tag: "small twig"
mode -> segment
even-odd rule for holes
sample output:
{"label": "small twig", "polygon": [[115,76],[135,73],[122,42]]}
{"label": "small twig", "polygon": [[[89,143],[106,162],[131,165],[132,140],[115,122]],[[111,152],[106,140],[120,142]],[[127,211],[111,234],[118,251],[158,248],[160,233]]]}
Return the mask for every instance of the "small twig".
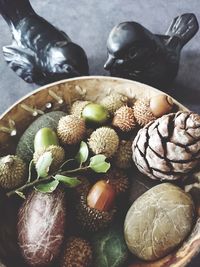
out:
{"label": "small twig", "polygon": [[17,191],[22,192],[24,190],[37,185],[41,183],[51,181],[56,174],[65,175],[76,173],[76,172],[88,170],[91,167],[87,166],[86,167],[80,168],[79,168],[72,170],[64,171],[60,173],[58,171],[53,173],[53,174],[50,175],[45,178],[39,179],[37,179],[32,182],[27,183],[24,185],[18,188],[7,193],[6,195],[9,197],[15,194],[16,192]]}

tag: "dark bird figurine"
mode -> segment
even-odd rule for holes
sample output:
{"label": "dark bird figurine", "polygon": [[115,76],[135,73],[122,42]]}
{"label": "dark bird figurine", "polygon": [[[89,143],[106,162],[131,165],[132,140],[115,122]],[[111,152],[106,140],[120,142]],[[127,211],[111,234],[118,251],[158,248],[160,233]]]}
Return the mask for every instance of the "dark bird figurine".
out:
{"label": "dark bird figurine", "polygon": [[5,59],[12,70],[13,70],[23,79],[29,83],[45,84],[62,79],[85,75],[88,75],[89,70],[87,57],[83,49],[78,45],[72,42],[66,34],[56,28],[44,19],[36,14],[28,0],[0,0],[0,13],[4,18],[8,24],[11,30],[13,39],[12,45],[3,47],[3,52]]}
{"label": "dark bird figurine", "polygon": [[186,43],[195,35],[199,28],[197,19],[195,15],[187,13],[175,18],[165,35],[157,35],[152,33],[137,22],[124,22],[114,27],[110,33],[107,41],[108,59],[104,66],[105,69],[110,71],[111,75],[131,79],[159,87],[165,86],[170,84],[176,76],[178,71],[181,50]]}

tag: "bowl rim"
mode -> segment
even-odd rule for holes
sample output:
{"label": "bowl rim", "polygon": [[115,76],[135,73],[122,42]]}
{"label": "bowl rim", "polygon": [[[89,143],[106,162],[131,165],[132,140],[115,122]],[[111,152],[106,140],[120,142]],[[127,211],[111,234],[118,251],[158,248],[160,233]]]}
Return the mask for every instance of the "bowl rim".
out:
{"label": "bowl rim", "polygon": [[127,79],[109,76],[97,75],[93,75],[95,76],[83,76],[67,79],[65,79],[51,83],[48,84],[43,86],[39,86],[39,87],[26,94],[22,97],[16,101],[8,108],[2,113],[0,115],[0,120],[2,120],[7,114],[9,112],[16,106],[34,94],[36,94],[41,91],[54,86],[73,81],[84,80],[110,80],[131,83],[129,84],[143,85],[153,91],[158,93],[163,92],[163,94],[165,94],[171,97],[175,102],[176,103],[185,110],[190,110],[182,104],[171,96],[165,92],[158,89],[152,86],[148,85],[144,83],[139,82]]}

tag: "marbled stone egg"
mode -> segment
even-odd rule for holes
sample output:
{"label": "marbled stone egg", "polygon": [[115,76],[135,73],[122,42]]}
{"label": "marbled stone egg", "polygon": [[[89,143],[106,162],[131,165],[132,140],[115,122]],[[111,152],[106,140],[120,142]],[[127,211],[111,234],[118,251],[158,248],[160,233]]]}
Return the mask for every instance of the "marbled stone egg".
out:
{"label": "marbled stone egg", "polygon": [[52,193],[41,193],[34,190],[27,198],[20,209],[18,215],[18,223],[17,227],[18,233],[18,240],[22,255],[27,263],[31,266],[37,267],[44,266],[49,266],[55,259],[60,251],[60,248],[63,242],[66,217],[65,202],[65,196],[64,192],[60,190],[57,190]]}
{"label": "marbled stone egg", "polygon": [[130,251],[135,255],[144,260],[155,260],[163,257],[169,253],[183,241],[188,235],[192,229],[194,218],[194,205],[191,197],[178,187],[168,183],[155,186],[139,197],[132,205],[127,213],[124,225],[124,234],[127,245]]}
{"label": "marbled stone egg", "polygon": [[94,262],[94,266],[97,267],[119,267],[124,266],[125,262],[127,261],[128,255],[128,249],[125,242],[123,234],[123,227],[119,228],[121,227],[115,225],[109,228],[94,235],[92,246],[93,244]]}

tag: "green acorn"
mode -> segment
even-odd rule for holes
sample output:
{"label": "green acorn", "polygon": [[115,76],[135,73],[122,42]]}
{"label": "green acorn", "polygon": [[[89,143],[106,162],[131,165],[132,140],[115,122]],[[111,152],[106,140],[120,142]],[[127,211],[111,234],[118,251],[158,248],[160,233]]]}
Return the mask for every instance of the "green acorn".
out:
{"label": "green acorn", "polygon": [[13,155],[7,155],[7,156],[0,158],[0,186],[5,189],[9,189],[10,190],[22,185],[25,181],[27,177],[27,167],[23,160],[17,156]]}
{"label": "green acorn", "polygon": [[75,116],[79,118],[83,117],[82,116],[82,112],[86,105],[87,105],[92,102],[88,101],[78,100],[76,101],[72,104],[72,106],[70,112],[70,114]]}
{"label": "green acorn", "polygon": [[103,98],[100,102],[100,104],[104,106],[109,112],[112,115],[114,115],[115,111],[121,107],[127,104],[128,99],[129,98],[121,94],[117,93],[113,93]]}
{"label": "green acorn", "polygon": [[109,119],[110,118],[108,110],[103,106],[99,104],[93,103],[88,103],[84,108],[82,112],[82,117],[86,122],[87,123],[99,125],[102,125],[106,123]]}
{"label": "green acorn", "polygon": [[53,160],[50,167],[50,172],[56,171],[61,165],[64,161],[65,159],[65,154],[64,149],[60,146],[59,145],[58,138],[56,134],[52,129],[48,128],[42,128],[36,133],[34,141],[34,147],[35,151],[33,156],[33,160],[35,164],[36,165],[40,157],[46,153],[47,152],[51,152],[51,157],[52,155]]}
{"label": "green acorn", "polygon": [[73,115],[66,115],[60,119],[58,124],[57,131],[58,136],[62,143],[66,145],[73,145],[77,144],[82,140],[83,140],[86,134],[86,127],[85,122],[84,120]]}
{"label": "green acorn", "polygon": [[113,129],[106,127],[103,127],[99,128],[91,134],[91,135],[88,142],[89,147],[95,155],[96,154],[103,154],[108,158],[112,157],[116,152],[118,148],[119,142],[119,138],[117,134]]}

